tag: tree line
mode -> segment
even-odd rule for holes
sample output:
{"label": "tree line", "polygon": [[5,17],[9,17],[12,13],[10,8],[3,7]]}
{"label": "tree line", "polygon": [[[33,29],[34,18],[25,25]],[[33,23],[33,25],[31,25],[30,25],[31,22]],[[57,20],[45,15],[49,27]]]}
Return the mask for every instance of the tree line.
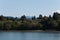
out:
{"label": "tree line", "polygon": [[24,15],[20,17],[22,18],[14,17],[8,17],[1,15],[0,16],[0,30],[60,30],[60,13],[56,12],[54,12],[52,17],[51,15],[48,16],[42,16],[40,13],[39,17],[34,16],[30,18],[28,18]]}

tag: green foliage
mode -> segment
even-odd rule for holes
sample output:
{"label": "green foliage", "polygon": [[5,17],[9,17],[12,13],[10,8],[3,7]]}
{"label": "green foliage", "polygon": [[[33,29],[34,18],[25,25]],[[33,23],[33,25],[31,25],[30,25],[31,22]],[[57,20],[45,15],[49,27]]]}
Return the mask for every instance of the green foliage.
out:
{"label": "green foliage", "polygon": [[26,16],[24,15],[20,17],[22,18],[14,17],[16,18],[12,17],[13,18],[6,17],[2,15],[0,17],[0,30],[60,30],[60,14],[58,12],[54,12],[53,16],[49,15],[49,17],[45,16],[39,15],[39,17],[35,17],[34,15],[31,19],[26,18]]}
{"label": "green foliage", "polygon": [[60,14],[58,12],[54,12],[53,17],[54,20],[60,20]]}

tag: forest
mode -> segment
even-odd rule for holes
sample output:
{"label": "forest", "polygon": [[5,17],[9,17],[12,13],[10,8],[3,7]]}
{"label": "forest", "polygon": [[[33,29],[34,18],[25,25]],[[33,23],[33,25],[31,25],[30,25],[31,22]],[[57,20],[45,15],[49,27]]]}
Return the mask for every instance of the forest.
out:
{"label": "forest", "polygon": [[34,16],[30,18],[28,18],[24,15],[19,18],[17,17],[9,17],[1,15],[0,16],[0,30],[53,30],[60,31],[60,13],[56,12],[54,12],[52,17],[51,15],[48,16],[42,16],[40,13],[39,17]]}

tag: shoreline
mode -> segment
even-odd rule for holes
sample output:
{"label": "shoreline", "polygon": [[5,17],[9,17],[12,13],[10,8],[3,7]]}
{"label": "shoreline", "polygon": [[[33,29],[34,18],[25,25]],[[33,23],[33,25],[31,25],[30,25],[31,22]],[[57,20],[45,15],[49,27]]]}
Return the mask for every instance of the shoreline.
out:
{"label": "shoreline", "polygon": [[43,32],[54,33],[60,33],[60,31],[50,30],[44,30],[46,31],[40,30],[0,30],[0,32]]}

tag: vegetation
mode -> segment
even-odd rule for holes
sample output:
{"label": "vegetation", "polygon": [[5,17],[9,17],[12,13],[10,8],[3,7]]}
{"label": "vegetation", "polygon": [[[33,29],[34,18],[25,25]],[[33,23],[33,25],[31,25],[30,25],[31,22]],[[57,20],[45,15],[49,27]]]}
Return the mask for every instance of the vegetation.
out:
{"label": "vegetation", "polygon": [[8,17],[1,15],[0,18],[0,30],[59,30],[60,32],[60,14],[58,12],[54,12],[53,16],[49,15],[49,17],[45,16],[42,16],[40,13],[39,17],[32,16],[34,17],[30,18],[28,18],[24,15],[20,17],[22,18],[14,17],[16,18],[12,17]]}

